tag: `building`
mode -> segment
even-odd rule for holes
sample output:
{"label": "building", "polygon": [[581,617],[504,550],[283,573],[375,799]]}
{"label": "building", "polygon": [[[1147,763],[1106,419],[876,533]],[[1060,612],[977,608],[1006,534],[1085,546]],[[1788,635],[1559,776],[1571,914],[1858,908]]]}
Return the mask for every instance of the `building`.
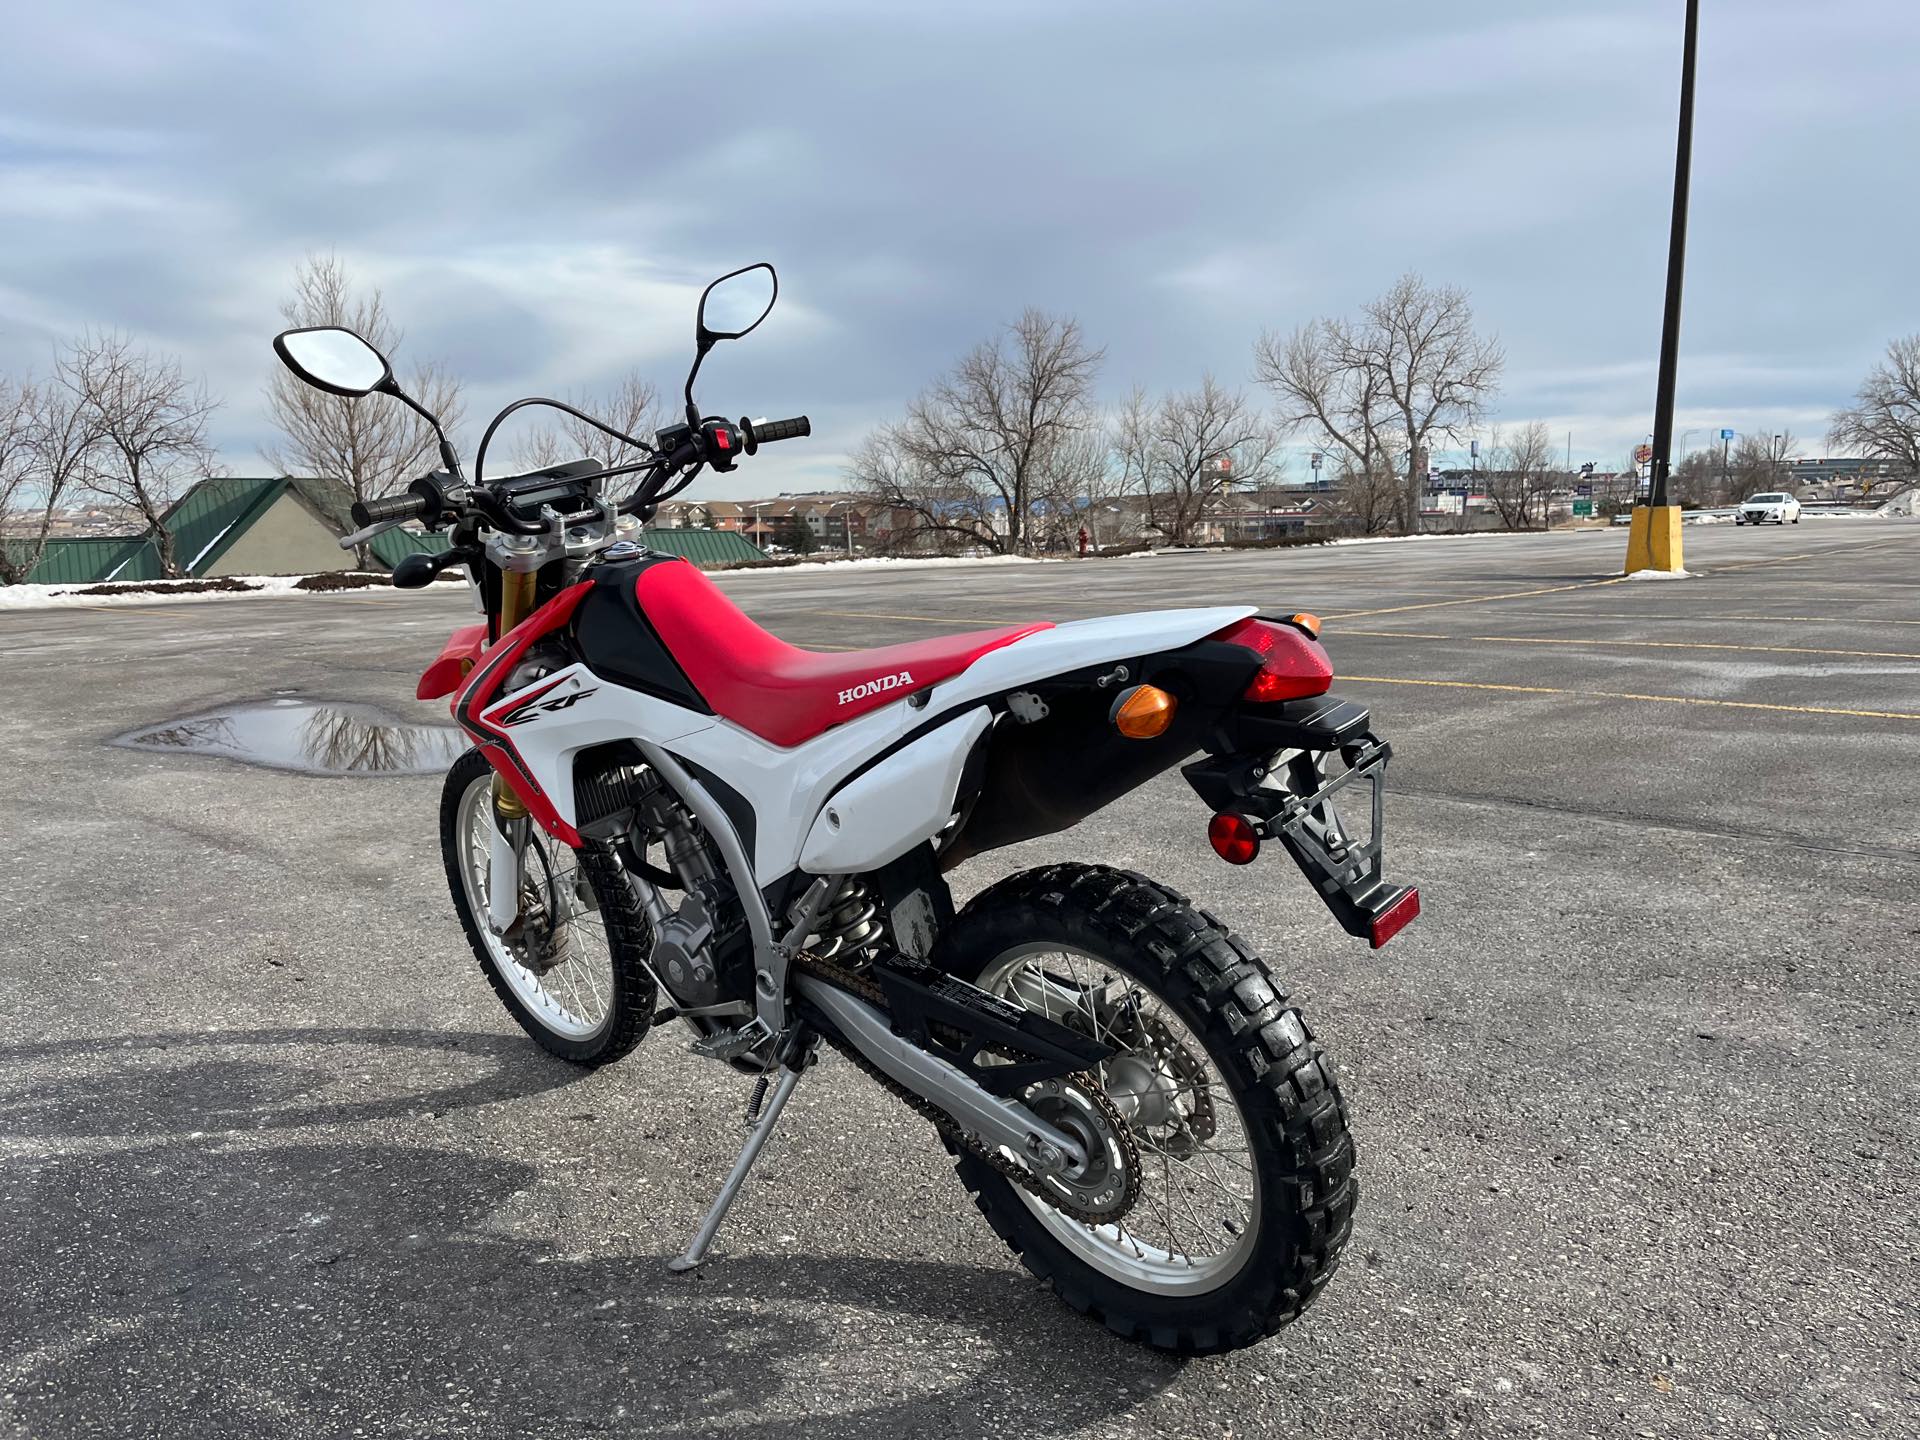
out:
{"label": "building", "polygon": [[[166,524],[173,535],[176,567],[192,578],[250,575],[302,575],[354,569],[356,554],[340,548],[338,540],[357,529],[350,516],[351,496],[344,485],[323,479],[281,477],[217,477],[199,481],[167,511]],[[77,534],[52,533],[29,580],[41,584],[84,584],[162,579],[159,550],[149,533]],[[679,554],[703,566],[753,562],[762,556],[744,537],[698,527],[643,531],[643,542],[665,553]],[[389,570],[410,552],[440,553],[449,545],[447,536],[397,529],[378,534],[367,546],[375,562]],[[0,543],[23,548],[26,541],[14,538]]]}

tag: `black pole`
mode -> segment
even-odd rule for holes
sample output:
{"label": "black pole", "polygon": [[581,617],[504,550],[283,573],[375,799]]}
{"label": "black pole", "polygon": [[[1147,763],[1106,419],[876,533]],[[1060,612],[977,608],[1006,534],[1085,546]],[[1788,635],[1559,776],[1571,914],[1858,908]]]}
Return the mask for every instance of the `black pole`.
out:
{"label": "black pole", "polygon": [[1689,183],[1698,13],[1698,0],[1687,0],[1668,272],[1658,380],[1648,503],[1653,506],[1666,506],[1672,435]]}

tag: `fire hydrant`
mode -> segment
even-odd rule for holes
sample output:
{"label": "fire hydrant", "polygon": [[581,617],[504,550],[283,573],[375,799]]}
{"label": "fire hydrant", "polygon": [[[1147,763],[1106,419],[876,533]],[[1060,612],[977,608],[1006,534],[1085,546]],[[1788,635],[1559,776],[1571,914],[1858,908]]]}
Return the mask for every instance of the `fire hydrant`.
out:
{"label": "fire hydrant", "polygon": [[1090,534],[1086,527],[1082,526],[1078,533],[1078,544],[1079,554],[1084,557],[1088,553],[1090,541]]}

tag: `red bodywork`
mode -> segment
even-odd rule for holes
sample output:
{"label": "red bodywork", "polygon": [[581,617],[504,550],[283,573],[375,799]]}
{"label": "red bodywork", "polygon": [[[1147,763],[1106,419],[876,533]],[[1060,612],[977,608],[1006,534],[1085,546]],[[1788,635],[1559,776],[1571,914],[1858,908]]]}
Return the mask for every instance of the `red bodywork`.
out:
{"label": "red bodywork", "polygon": [[477,742],[481,751],[543,829],[568,846],[578,847],[584,842],[576,830],[560,818],[553,803],[534,779],[499,720],[512,707],[499,701],[507,678],[527,650],[541,638],[566,625],[592,585],[583,581],[557,594],[499,640],[463,686],[452,705],[454,717]]}
{"label": "red bodywork", "polygon": [[485,648],[487,626],[483,623],[456,628],[437,658],[422,674],[416,688],[416,698],[423,700],[435,699],[454,693],[466,676],[478,663]]}
{"label": "red bodywork", "polygon": [[719,716],[782,748],[799,745],[832,727],[959,674],[982,655],[1052,626],[1051,622],[1036,622],[845,653],[818,653],[795,648],[756,625],[692,564],[650,565],[636,580],[638,603],[657,634],[696,689]]}

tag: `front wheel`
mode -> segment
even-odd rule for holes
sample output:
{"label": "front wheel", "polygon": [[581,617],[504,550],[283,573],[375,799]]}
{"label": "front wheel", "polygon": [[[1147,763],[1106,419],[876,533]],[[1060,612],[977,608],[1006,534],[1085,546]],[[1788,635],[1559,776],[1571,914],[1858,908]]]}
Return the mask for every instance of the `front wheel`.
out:
{"label": "front wheel", "polygon": [[650,1026],[657,990],[645,966],[653,945],[650,926],[612,846],[591,842],[577,850],[556,841],[528,821],[522,858],[519,915],[506,934],[494,934],[488,919],[491,845],[497,821],[493,800],[493,770],[478,750],[470,750],[453,764],[443,789],[440,842],[452,897],[464,931],[493,989],[516,1020],[544,1049],[580,1065],[599,1066],[621,1058],[639,1042]]}
{"label": "front wheel", "polygon": [[956,1148],[958,1174],[997,1233],[1067,1303],[1129,1338],[1183,1353],[1216,1353],[1253,1344],[1299,1316],[1331,1276],[1349,1236],[1357,1191],[1352,1144],[1339,1088],[1317,1042],[1264,963],[1242,942],[1180,896],[1134,874],[1098,866],[1060,865],[1019,874],[982,892],[940,938],[935,957],[945,968],[995,994],[1094,1036],[1117,1051],[1093,1077],[1128,1128],[1137,1157],[1129,1179],[1132,1203],[1109,1224],[1071,1218],[970,1153]]}

